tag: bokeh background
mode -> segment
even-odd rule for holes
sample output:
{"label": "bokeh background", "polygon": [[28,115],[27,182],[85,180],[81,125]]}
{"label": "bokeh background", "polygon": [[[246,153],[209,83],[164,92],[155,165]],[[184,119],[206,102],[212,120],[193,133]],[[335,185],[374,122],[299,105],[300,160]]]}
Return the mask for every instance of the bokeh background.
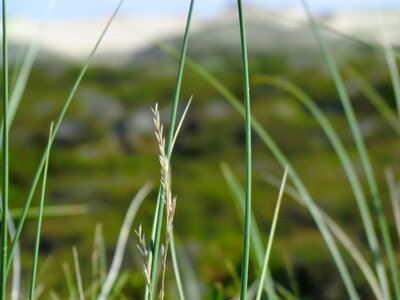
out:
{"label": "bokeh background", "polygon": [[[125,1],[82,82],[60,130],[51,156],[47,205],[82,205],[74,215],[46,218],[43,224],[40,265],[45,270],[39,279],[47,291],[53,289],[62,294],[66,291],[62,268],[62,262],[72,263],[71,246],[77,246],[80,255],[84,281],[90,282],[90,258],[96,224],[101,224],[104,231],[108,255],[111,259],[124,214],[134,194],[146,181],[159,182],[158,148],[153,132],[151,107],[159,103],[163,122],[167,125],[177,68],[177,59],[162,49],[160,44],[179,52],[189,1]],[[324,65],[300,1],[245,1],[253,112],[291,161],[315,199],[346,231],[363,250],[366,243],[353,195],[339,161],[323,132],[304,106],[280,90],[256,81],[257,76],[268,74],[291,80],[309,93],[330,119],[349,151],[355,153],[353,141],[334,85]],[[221,171],[221,163],[228,164],[243,183],[244,176],[244,127],[242,118],[219,93],[187,66],[183,79],[180,114],[191,95],[193,100],[174,151],[172,162],[173,191],[178,198],[175,226],[180,248],[193,265],[204,298],[211,300],[216,289],[222,289],[226,299],[233,297],[238,289],[237,276],[240,272],[242,226],[235,205]],[[26,54],[34,50],[36,56],[11,133],[11,208],[21,207],[46,142],[50,122],[56,118],[86,58],[101,32],[118,1],[41,1],[17,0],[9,2],[11,76],[17,73]],[[368,45],[389,41],[395,48],[399,46],[400,5],[398,1],[308,1],[319,22],[343,34],[366,42],[358,43],[331,30],[324,30],[324,35],[336,57],[343,73],[378,177],[383,199],[389,200],[383,169],[388,166],[398,173],[400,144],[397,136],[362,93],[350,70],[356,69],[395,110],[394,96],[384,55]],[[345,291],[330,255],[307,210],[291,199],[285,196],[271,258],[271,271],[276,280],[289,289],[292,276],[305,299],[345,299]],[[195,6],[188,56],[215,76],[241,100],[242,92],[239,30],[235,1],[198,1]],[[266,242],[278,191],[266,178],[280,178],[284,171],[255,134],[253,144],[254,213]],[[128,299],[136,299],[142,294],[144,281],[141,272],[141,258],[136,248],[137,239],[132,232],[124,266],[130,275],[122,291]],[[23,276],[28,280],[36,226],[34,218],[28,222],[22,238]],[[133,228],[141,224],[149,237],[157,194],[155,188],[138,212]],[[373,298],[357,268],[350,264],[363,299]],[[393,231],[394,225],[388,200],[385,205]],[[173,295],[174,285],[171,277],[170,291]]]}

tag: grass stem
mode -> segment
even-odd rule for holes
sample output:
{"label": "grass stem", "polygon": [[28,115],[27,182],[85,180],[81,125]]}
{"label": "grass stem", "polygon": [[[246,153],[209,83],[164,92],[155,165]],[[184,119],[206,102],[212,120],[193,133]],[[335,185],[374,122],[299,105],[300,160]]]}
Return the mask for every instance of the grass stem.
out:
{"label": "grass stem", "polygon": [[[9,136],[7,126],[4,126],[3,130],[2,151],[2,201],[1,232],[1,238],[0,265],[1,269],[0,284],[0,298],[5,300],[6,296],[7,268],[6,266],[8,257],[8,233],[7,229],[8,213],[8,199],[9,177],[9,167],[8,163],[9,157]],[[3,53],[2,57],[3,69],[3,122],[7,122],[8,118],[8,65],[7,27],[7,19],[6,0],[2,0],[2,28],[3,34],[2,49]]]}
{"label": "grass stem", "polygon": [[242,4],[242,0],[237,0],[238,8],[241,44],[243,72],[244,101],[245,113],[245,141],[246,153],[245,162],[246,166],[245,201],[245,214],[243,247],[242,262],[241,285],[241,300],[247,299],[248,270],[249,264],[250,243],[251,223],[251,123],[250,100],[249,73],[247,55],[247,47],[245,25]]}

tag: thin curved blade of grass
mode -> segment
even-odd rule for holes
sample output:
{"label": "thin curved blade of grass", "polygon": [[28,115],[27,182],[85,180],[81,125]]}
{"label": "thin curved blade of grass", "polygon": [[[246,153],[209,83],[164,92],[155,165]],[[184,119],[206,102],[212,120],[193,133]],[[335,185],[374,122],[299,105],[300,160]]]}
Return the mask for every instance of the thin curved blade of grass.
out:
{"label": "thin curved blade of grass", "polygon": [[[11,300],[18,300],[19,298],[20,293],[21,273],[21,255],[20,246],[18,243],[15,253],[13,263],[13,272],[11,288]],[[9,212],[8,219],[8,228],[11,240],[15,235],[15,231],[16,231],[14,222],[10,213]]]}
{"label": "thin curved blade of grass", "polygon": [[76,247],[73,247],[72,252],[73,250],[73,258],[75,271],[76,281],[77,282],[79,299],[81,300],[85,300],[85,296],[84,295],[82,278],[80,268],[78,252]]}
{"label": "thin curved blade of grass", "polygon": [[126,284],[128,283],[130,274],[128,269],[120,275],[116,281],[112,290],[111,297],[109,298],[114,299],[120,299],[122,294],[122,291]]}
{"label": "thin curved blade of grass", "polygon": [[[18,243],[15,253],[14,259],[13,262],[13,270],[11,288],[11,299],[14,300],[18,300],[19,298],[20,293],[21,273],[21,257],[20,244]],[[16,230],[15,228],[15,224],[9,209],[8,216],[8,228],[10,239],[13,239],[15,235]],[[2,202],[0,202],[0,209],[2,206]]]}
{"label": "thin curved blade of grass", "polygon": [[[0,299],[6,299],[7,279],[8,242],[8,206],[9,175],[9,134],[7,128],[4,127],[2,135],[2,200],[2,206],[0,241],[1,246],[0,253]],[[2,72],[3,78],[2,82],[3,96],[2,102],[3,112],[3,120],[8,120],[9,108],[9,93],[8,70],[8,61],[7,26],[7,17],[6,0],[2,0],[2,5],[2,53],[2,64],[3,68]]]}
{"label": "thin curved blade of grass", "polygon": [[70,267],[67,263],[63,263],[62,267],[63,269],[64,275],[66,279],[67,287],[69,294],[68,300],[73,300],[77,299],[76,290],[77,290],[73,280],[71,272]]}
{"label": "thin curved blade of grass", "polygon": [[117,278],[122,262],[133,221],[139,208],[143,201],[151,190],[152,184],[147,182],[137,193],[131,202],[126,214],[119,234],[116,248],[111,266],[104,283],[102,285],[101,291],[98,300],[106,300]]}
{"label": "thin curved blade of grass", "polygon": [[364,229],[372,256],[374,260],[375,268],[379,278],[382,290],[387,289],[388,287],[388,281],[381,256],[379,244],[370,210],[357,173],[353,163],[346,149],[340,139],[334,128],[320,108],[316,105],[314,100],[303,90],[291,82],[281,78],[267,75],[262,75],[255,78],[255,82],[259,84],[266,84],[274,86],[282,90],[287,92],[304,105],[309,110],[325,133],[340,160],[354,194],[361,217]]}
{"label": "thin curved blade of grass", "polygon": [[[320,48],[323,58],[333,80],[335,85],[345,112],[356,146],[367,180],[368,186],[370,190],[375,211],[377,215],[379,226],[384,244],[384,248],[388,259],[390,272],[393,286],[395,291],[396,298],[400,300],[400,290],[399,279],[393,247],[386,219],[383,211],[382,204],[376,180],[370,159],[359,127],[357,119],[350,100],[349,96],[338,67],[332,53],[326,44],[323,38],[307,4],[306,0],[302,0],[303,6],[307,14],[312,29]],[[384,288],[383,292],[386,299],[390,299],[390,288]]]}
{"label": "thin curved blade of grass", "polygon": [[[172,260],[174,273],[176,280],[179,297],[179,299],[183,300],[186,299],[183,288],[182,281],[179,268],[176,250],[174,237],[174,233],[173,231],[171,232],[170,243],[171,254]],[[192,296],[191,294],[191,299],[193,299]]]}
{"label": "thin curved blade of grass", "polygon": [[385,175],[389,190],[390,198],[396,226],[396,229],[399,241],[400,241],[400,187],[396,182],[394,178],[393,172],[391,169],[387,168],[385,171]]}
{"label": "thin curved blade of grass", "polygon": [[[58,205],[48,206],[43,208],[43,217],[58,217],[75,216],[84,214],[88,214],[90,212],[88,204],[73,204],[71,205]],[[39,207],[30,207],[26,215],[26,218],[37,218],[39,214]],[[10,209],[10,213],[13,218],[17,218],[22,214],[22,209],[17,208],[15,209]]]}
{"label": "thin curved blade of grass", "polygon": [[37,222],[38,222],[37,227],[36,239],[35,244],[31,279],[29,293],[29,300],[33,300],[34,299],[36,279],[37,269],[37,265],[39,253],[39,249],[41,232],[41,228],[43,216],[43,210],[46,190],[47,180],[48,167],[50,155],[51,147],[51,139],[53,127],[53,123],[51,123],[47,148],[46,153],[46,159],[43,172],[42,186],[40,200],[39,212]]}
{"label": "thin curved blade of grass", "polygon": [[[329,229],[347,251],[350,255],[365,277],[374,294],[377,299],[382,300],[384,299],[381,289],[375,274],[365,259],[362,254],[349,236],[345,232],[328,214],[315,204],[317,208],[324,217],[329,228]],[[287,185],[285,189],[285,193],[304,207],[305,205],[301,197],[297,192],[295,188]],[[263,178],[266,182],[279,189],[280,185],[280,179],[269,175],[264,175]]]}
{"label": "thin curved blade of grass", "polygon": [[297,282],[295,273],[293,267],[293,265],[290,259],[289,255],[285,254],[283,257],[284,262],[288,276],[289,283],[290,287],[293,292],[294,298],[300,300],[301,298],[300,288],[298,282]]}
{"label": "thin curved blade of grass", "polygon": [[92,286],[91,296],[92,300],[96,299],[98,295],[98,289],[100,285],[101,278],[100,269],[100,237],[102,225],[100,223],[96,224],[94,237],[93,246],[93,250],[91,255],[92,271],[92,281],[91,288]]}
{"label": "thin curved blade of grass", "polygon": [[247,300],[247,291],[249,266],[250,248],[251,222],[251,192],[252,182],[251,177],[252,173],[251,158],[251,117],[250,98],[249,75],[247,53],[247,46],[245,24],[242,5],[242,1],[238,0],[237,2],[240,32],[243,75],[244,102],[245,112],[245,201],[243,246],[241,277],[241,300]]}
{"label": "thin curved blade of grass", "polygon": [[268,265],[274,237],[280,209],[287,178],[288,168],[286,167],[283,177],[279,193],[278,199],[275,210],[271,227],[268,240],[262,271],[260,278],[260,283],[258,287],[257,291],[256,300],[260,300],[262,295],[263,285],[262,283],[266,280],[265,279],[267,273]]}
{"label": "thin curved blade of grass", "polygon": [[346,66],[345,71],[350,77],[352,81],[356,84],[359,89],[388,123],[400,138],[400,124],[395,112],[393,110],[387,103],[385,100],[372,86],[356,69],[350,66]]}
{"label": "thin curved blade of grass", "polygon": [[[229,166],[225,163],[221,163],[221,169],[226,183],[235,201],[236,206],[238,209],[238,214],[241,218],[242,223],[245,207],[244,195],[244,191],[240,183],[234,175]],[[265,251],[263,245],[259,228],[256,221],[251,223],[251,243],[259,270],[261,271],[263,267],[263,254]],[[263,282],[265,290],[267,291],[269,299],[278,299],[277,294],[276,296],[275,286],[270,272],[268,272],[265,281]],[[252,214],[252,220],[255,220],[254,214]]]}
{"label": "thin curved blade of grass", "polygon": [[[65,102],[58,118],[55,124],[53,134],[51,138],[51,143],[53,143],[66,113],[73,99],[81,81],[87,70],[91,62],[93,57],[112,22],[120,8],[124,0],[120,0],[120,1],[107,23],[96,43],[89,55],[74,84]],[[8,272],[10,268],[11,263],[14,253],[17,241],[18,241],[22,231],[31,202],[39,180],[40,175],[44,166],[46,158],[46,150],[44,152],[34,176],[27,198],[25,201],[24,207],[18,224],[17,229],[16,235],[12,242],[7,264],[6,272]]]}
{"label": "thin curved blade of grass", "polygon": [[[390,40],[386,37],[386,40],[384,48],[385,52],[385,56],[389,71],[391,81],[393,88],[395,99],[398,115],[398,120],[400,120],[400,83],[399,72],[394,52],[393,47],[389,41]],[[386,36],[384,33],[383,35]]]}
{"label": "thin curved blade of grass", "polygon": [[176,241],[177,256],[180,258],[180,265],[182,268],[182,273],[185,279],[184,285],[185,289],[187,295],[190,295],[190,300],[198,300],[202,299],[202,295],[199,284],[200,282],[196,275],[194,268],[183,246],[179,243],[179,239],[177,237],[174,233],[174,239],[170,239]]}
{"label": "thin curved blade of grass", "polygon": [[187,113],[192,101],[193,97],[194,96],[191,96],[186,106],[185,107],[184,111],[177,127],[173,138],[171,148],[173,149],[177,138],[180,131],[182,125]]}
{"label": "thin curved blade of grass", "polygon": [[[189,38],[190,27],[191,23],[193,9],[195,0],[191,0],[188,12],[180,56],[177,76],[170,120],[170,127],[168,131],[168,135],[166,145],[166,152],[168,160],[170,162],[172,151],[172,145],[175,129],[176,117],[180,94],[183,75]],[[152,244],[149,264],[151,281],[150,282],[150,289],[146,284],[145,293],[145,299],[147,300],[151,298],[155,293],[157,273],[157,263],[159,254],[161,233],[164,213],[164,204],[162,198],[162,187],[160,187],[157,202],[151,237]]]}

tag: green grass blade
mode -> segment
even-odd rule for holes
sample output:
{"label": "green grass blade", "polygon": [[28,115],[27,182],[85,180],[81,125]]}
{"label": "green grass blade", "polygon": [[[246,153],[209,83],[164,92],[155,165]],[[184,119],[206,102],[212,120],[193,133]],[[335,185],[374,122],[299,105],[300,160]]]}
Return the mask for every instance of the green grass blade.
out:
{"label": "green grass blade", "polygon": [[69,265],[67,263],[63,263],[63,265],[62,265],[65,278],[66,278],[67,287],[69,294],[69,300],[73,300],[77,299],[76,291],[76,287],[74,283]]}
{"label": "green grass blade", "polygon": [[[389,263],[389,268],[395,293],[397,299],[400,299],[400,290],[399,279],[393,247],[386,219],[383,211],[377,183],[365,144],[360,131],[355,113],[351,104],[350,98],[347,91],[335,60],[333,56],[320,33],[318,28],[305,0],[301,0],[306,11],[313,31],[322,53],[326,66],[327,66],[336,87],[352,132],[359,156],[362,163],[372,197],[374,208],[377,215],[379,226],[383,240],[385,250]],[[384,288],[385,299],[390,299],[390,288]]]}
{"label": "green grass blade", "polygon": [[48,165],[49,161],[51,146],[51,139],[53,127],[53,123],[51,123],[47,148],[46,155],[46,159],[44,168],[43,173],[42,187],[40,201],[38,220],[37,231],[35,245],[33,262],[31,279],[29,293],[29,300],[33,300],[34,298],[36,279],[37,270],[37,266],[39,251],[40,240],[42,220],[43,216],[43,211],[45,196],[47,180]]}
{"label": "green grass blade", "polygon": [[399,241],[400,241],[400,187],[396,182],[394,178],[393,172],[390,168],[385,170],[385,175],[389,191],[392,208],[394,216],[394,220],[396,225],[396,229]]}
{"label": "green grass blade", "polygon": [[[21,289],[20,285],[21,281],[21,254],[20,245],[17,245],[13,261],[12,279],[11,292],[11,300],[18,300],[20,295],[20,289]],[[15,224],[9,211],[8,216],[8,229],[10,236],[11,240],[15,235]]]}
{"label": "green grass blade", "polygon": [[251,178],[252,174],[251,163],[251,119],[250,98],[249,75],[247,53],[247,46],[245,24],[242,5],[242,0],[237,1],[238,6],[239,22],[240,30],[241,46],[243,73],[244,103],[245,111],[245,145],[246,149],[245,166],[246,166],[245,173],[245,204],[244,229],[242,263],[241,280],[241,300],[247,300],[248,273],[250,252],[251,217]]}
{"label": "green grass blade", "polygon": [[400,83],[399,72],[396,60],[393,49],[389,42],[385,47],[385,56],[387,63],[393,88],[394,92],[398,115],[399,121],[400,119]]}
{"label": "green grass blade", "polygon": [[117,278],[119,271],[121,267],[123,258],[128,240],[133,221],[139,208],[143,201],[151,190],[152,186],[151,183],[147,183],[140,189],[133,199],[128,209],[123,223],[120,232],[118,239],[116,248],[111,266],[104,283],[103,282],[99,298],[97,299],[101,300],[106,300]]}
{"label": "green grass blade", "polygon": [[[71,205],[58,205],[48,206],[43,208],[43,217],[47,218],[52,217],[58,217],[75,216],[84,214],[88,214],[90,212],[88,204],[73,204]],[[39,214],[39,207],[30,207],[26,215],[26,218],[37,218]],[[10,209],[10,215],[14,218],[18,218],[22,212],[22,208],[17,208],[15,209]]]}
{"label": "green grass blade", "polygon": [[[180,94],[181,89],[181,85],[185,63],[188,44],[191,21],[194,4],[195,0],[191,0],[188,12],[180,56],[177,76],[170,120],[170,126],[168,133],[166,144],[166,151],[168,160],[171,161],[172,145],[175,129],[176,117]],[[162,200],[162,190],[160,186],[160,190],[158,194],[157,205],[155,212],[155,217],[153,225],[151,238],[152,246],[149,264],[151,281],[149,290],[146,284],[145,295],[145,299],[149,299],[155,294],[157,271],[157,263],[159,254],[161,233],[164,211],[164,204]]]}
{"label": "green grass blade", "polygon": [[392,128],[400,138],[400,124],[396,114],[393,110],[387,103],[385,100],[358,71],[350,66],[346,66],[345,72],[347,73],[357,86],[359,89],[366,97]]}
{"label": "green grass blade", "polygon": [[293,265],[289,256],[289,255],[285,254],[283,258],[284,258],[284,263],[287,271],[289,282],[290,287],[294,295],[294,298],[300,300],[301,298],[300,288],[298,282],[296,278],[295,272],[293,268]]}
{"label": "green grass blade", "polygon": [[[92,59],[112,22],[120,8],[124,0],[121,0],[111,16],[101,34],[92,50],[89,55],[75,82],[65,102],[58,118],[55,123],[54,130],[53,134],[51,138],[51,143],[53,143],[66,113],[84,76],[92,60]],[[22,212],[19,223],[18,223],[16,235],[12,242],[10,251],[9,256],[7,262],[7,272],[9,271],[12,259],[15,249],[18,240],[21,234],[31,202],[39,180],[40,175],[44,166],[46,158],[46,150],[42,157],[33,179],[31,187],[24,205],[25,205]]]}
{"label": "green grass blade", "polygon": [[[234,175],[232,171],[226,163],[222,163],[221,168],[225,181],[228,187],[232,194],[234,200],[238,207],[238,214],[242,217],[241,220],[243,223],[243,217],[245,209],[245,194],[242,188],[240,183]],[[261,237],[260,231],[257,225],[256,221],[251,222],[251,243],[253,250],[260,272],[261,272],[263,265],[263,253],[265,253]],[[271,276],[269,272],[267,272],[267,276],[265,281],[263,283],[269,299],[277,299],[274,283]],[[254,213],[252,215],[252,220],[255,220]]]}
{"label": "green grass blade", "polygon": [[279,193],[278,199],[275,210],[271,227],[267,245],[267,248],[263,265],[262,272],[260,278],[260,283],[258,287],[257,292],[256,299],[259,300],[261,299],[263,287],[263,283],[265,279],[267,272],[270,254],[271,252],[273,240],[275,233],[278,217],[282,199],[286,183],[288,168],[286,168],[285,171],[282,181],[281,187]]}
{"label": "green grass blade", "polygon": [[184,300],[186,299],[183,288],[182,281],[179,268],[176,250],[174,237],[174,233],[173,231],[171,232],[170,243],[171,255],[172,259],[174,274],[176,279],[177,287],[179,295],[179,299]]}
{"label": "green grass blade", "polygon": [[[8,200],[9,178],[9,135],[7,129],[3,129],[2,150],[2,198],[1,235],[0,265],[1,270],[0,277],[0,298],[5,300],[6,296],[7,270],[6,266],[8,257],[8,231],[7,227],[8,217]],[[8,104],[9,99],[8,90],[8,56],[7,33],[7,19],[6,0],[2,0],[2,29],[3,33],[2,42],[2,50],[3,80],[2,84],[3,92],[3,120],[8,120],[9,107]]]}
{"label": "green grass blade", "polygon": [[80,267],[78,252],[76,247],[73,247],[72,252],[73,250],[73,258],[75,271],[76,281],[77,282],[79,299],[81,300],[85,300],[84,293],[83,285]]}
{"label": "green grass blade", "polygon": [[180,259],[180,265],[182,268],[182,273],[185,279],[184,285],[185,289],[187,295],[190,295],[190,300],[198,300],[202,299],[202,294],[199,285],[200,281],[197,277],[193,266],[184,248],[179,241],[179,237],[178,239],[175,233],[174,235],[174,239],[170,239],[176,241],[177,248],[176,246],[178,256]]}
{"label": "green grass blade", "polygon": [[[330,230],[336,238],[348,252],[365,277],[374,294],[376,298],[380,300],[384,299],[381,289],[375,274],[370,267],[368,263],[352,240],[345,232],[325,211],[321,209],[318,205],[314,204],[319,211],[321,215],[323,215]],[[287,185],[285,189],[285,193],[292,198],[302,205],[306,206],[300,196],[294,188]],[[280,179],[265,175],[264,178],[266,182],[274,186],[279,190],[280,184]]]}
{"label": "green grass blade", "polygon": [[388,287],[388,281],[380,253],[379,244],[370,210],[358,176],[354,165],[348,153],[335,130],[325,115],[308,94],[297,86],[290,82],[284,79],[272,76],[262,75],[255,78],[255,83],[269,84],[289,93],[296,99],[302,103],[311,113],[317,121],[327,136],[335,151],[339,158],[347,176],[353,192],[361,217],[362,221],[374,262],[377,274],[380,280],[382,290],[387,289]]}

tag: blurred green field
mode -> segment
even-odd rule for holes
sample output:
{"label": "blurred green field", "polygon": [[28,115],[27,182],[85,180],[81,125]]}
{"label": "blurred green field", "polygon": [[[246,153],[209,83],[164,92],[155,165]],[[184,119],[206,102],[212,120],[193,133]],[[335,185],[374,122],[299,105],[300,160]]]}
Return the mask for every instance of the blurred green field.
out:
{"label": "blurred green field", "polygon": [[[135,62],[122,67],[93,66],[88,70],[57,137],[52,151],[49,170],[47,205],[84,204],[89,207],[86,215],[46,218],[43,224],[39,269],[49,259],[49,264],[39,281],[49,289],[66,292],[62,269],[62,262],[72,263],[71,246],[78,246],[84,281],[90,281],[90,259],[96,223],[102,223],[105,234],[108,258],[112,256],[120,226],[131,198],[144,183],[150,180],[157,185],[159,180],[158,148],[153,131],[151,107],[159,103],[163,122],[167,125],[177,66],[176,60],[164,53],[145,63]],[[239,286],[242,235],[242,227],[234,202],[221,172],[221,162],[227,163],[244,183],[244,127],[242,118],[220,94],[187,66],[182,84],[180,114],[187,100],[193,95],[193,101],[176,144],[172,161],[173,192],[178,196],[174,232],[190,258],[207,299],[212,299],[220,286],[225,298],[233,298]],[[356,167],[360,167],[346,119],[333,84],[316,51],[301,53],[307,63],[293,68],[293,54],[277,53],[250,56],[250,77],[253,113],[275,140],[290,160],[318,204],[336,220],[363,250],[367,246],[353,194],[338,159],[323,132],[306,108],[288,94],[270,86],[255,83],[258,75],[268,74],[288,78],[310,94],[335,127],[349,152],[354,155]],[[22,206],[33,174],[42,152],[46,145],[49,125],[56,117],[81,67],[60,61],[38,61],[33,69],[23,99],[10,133],[11,143],[10,168],[12,208]],[[346,293],[327,249],[307,210],[285,195],[272,252],[270,267],[274,278],[290,290],[288,268],[292,270],[304,299],[344,299]],[[394,96],[383,54],[359,45],[338,55],[360,124],[377,176],[385,210],[394,234],[394,226],[384,172],[388,166],[397,172],[400,162],[398,155],[400,148],[398,137],[358,88],[355,80],[347,72],[350,66],[358,70],[395,110]],[[283,170],[255,134],[253,140],[253,210],[266,242],[278,193],[266,180],[266,176],[282,177]],[[189,50],[189,56],[204,66],[237,96],[242,99],[241,66],[238,55],[220,52],[204,55]],[[143,291],[140,256],[136,248],[137,240],[132,232],[124,266],[130,273],[122,292],[130,299],[136,299]],[[28,280],[37,221],[30,219],[22,236],[24,279]],[[138,212],[133,228],[142,224],[146,233],[150,233],[157,194],[155,188]],[[373,298],[356,266],[350,263],[350,268],[363,299]],[[251,262],[251,279],[256,276],[254,264]],[[171,275],[167,289],[175,290]]]}

